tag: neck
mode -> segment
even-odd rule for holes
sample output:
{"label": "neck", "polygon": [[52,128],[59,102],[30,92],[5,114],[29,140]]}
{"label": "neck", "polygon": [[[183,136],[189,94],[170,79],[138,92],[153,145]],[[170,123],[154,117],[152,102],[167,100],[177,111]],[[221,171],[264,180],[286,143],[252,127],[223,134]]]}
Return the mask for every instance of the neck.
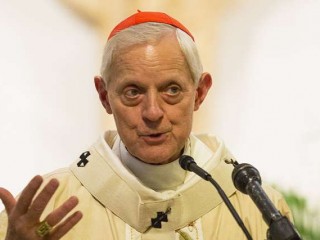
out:
{"label": "neck", "polygon": [[[176,190],[177,187],[184,183],[186,175],[186,171],[180,167],[178,159],[165,164],[152,164],[146,163],[142,161],[130,154],[127,150],[125,146],[119,138],[115,144],[113,149],[116,154],[120,159],[124,166],[126,166],[131,172],[134,175],[139,179],[141,183],[150,188],[156,191]],[[190,149],[188,141],[184,149],[183,153],[187,154]]]}

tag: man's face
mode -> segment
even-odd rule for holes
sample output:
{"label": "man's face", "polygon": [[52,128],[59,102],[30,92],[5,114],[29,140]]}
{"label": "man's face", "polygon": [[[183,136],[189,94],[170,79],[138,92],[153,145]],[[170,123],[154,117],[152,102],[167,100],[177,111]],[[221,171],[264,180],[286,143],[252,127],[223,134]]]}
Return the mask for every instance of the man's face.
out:
{"label": "man's face", "polygon": [[112,68],[111,77],[106,90],[106,96],[101,96],[102,93],[98,91],[103,104],[109,114],[113,114],[117,128],[119,134],[128,151],[134,156],[147,163],[156,164],[162,164],[170,162],[179,157],[191,130],[193,111],[199,107],[197,86],[194,84],[187,64],[176,39],[172,36],[168,36],[163,38],[155,44],[137,45],[118,53]]}

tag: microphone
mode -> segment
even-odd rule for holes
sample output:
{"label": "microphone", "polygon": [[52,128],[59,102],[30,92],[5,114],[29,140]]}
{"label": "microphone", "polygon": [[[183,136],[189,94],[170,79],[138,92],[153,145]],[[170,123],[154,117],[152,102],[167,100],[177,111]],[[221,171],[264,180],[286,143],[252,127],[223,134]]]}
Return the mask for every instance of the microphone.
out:
{"label": "microphone", "polygon": [[235,165],[232,175],[233,182],[236,188],[243,193],[249,195],[258,208],[262,214],[264,220],[270,228],[267,233],[268,239],[277,240],[300,240],[301,238],[291,222],[278,211],[261,186],[261,178],[258,170],[251,165],[246,163]]}
{"label": "microphone", "polygon": [[212,177],[210,174],[200,167],[197,164],[191,156],[186,155],[182,155],[179,160],[179,163],[181,167],[185,170],[193,172],[205,180],[211,182],[218,192],[220,196],[228,208],[234,218],[246,236],[248,240],[252,240],[252,238],[238,214],[229,200],[225,193],[220,186]]}
{"label": "microphone", "polygon": [[197,164],[191,156],[186,155],[182,155],[179,160],[179,163],[181,167],[185,170],[190,171],[195,173],[202,178],[207,181],[209,181],[209,179],[211,176],[210,174],[200,167]]}

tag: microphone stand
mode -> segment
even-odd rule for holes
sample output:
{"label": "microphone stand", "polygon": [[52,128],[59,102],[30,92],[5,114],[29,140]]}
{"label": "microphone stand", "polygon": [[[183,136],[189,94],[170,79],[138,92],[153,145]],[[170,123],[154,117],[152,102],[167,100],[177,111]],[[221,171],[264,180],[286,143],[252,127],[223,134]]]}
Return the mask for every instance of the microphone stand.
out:
{"label": "microphone stand", "polygon": [[228,208],[234,218],[240,227],[243,231],[248,240],[252,240],[252,238],[250,234],[244,224],[240,217],[237,213],[233,206],[229,200],[225,193],[217,182],[213,179],[211,175],[209,175],[206,180],[210,182],[216,189]]}
{"label": "microphone stand", "polygon": [[269,227],[267,234],[267,240],[302,240],[298,232],[290,221],[278,211],[261,186],[261,178],[258,170],[249,164],[244,163],[240,164],[236,163],[233,163],[234,167],[235,167],[232,174],[233,181],[236,188],[243,193],[249,195],[258,208],[262,214],[264,220]]}
{"label": "microphone stand", "polygon": [[230,212],[244,233],[248,240],[252,240],[252,238],[240,217],[233,206],[223,190],[218,183],[214,180],[210,174],[203,169],[199,167],[191,156],[186,155],[182,155],[179,160],[180,166],[184,169],[193,172],[205,180],[210,182],[216,189],[218,193],[228,208]]}
{"label": "microphone stand", "polygon": [[267,234],[267,239],[270,240],[299,240],[303,239],[301,238],[291,222],[285,217],[283,216],[281,216],[281,218],[274,220],[269,226],[269,228]]}

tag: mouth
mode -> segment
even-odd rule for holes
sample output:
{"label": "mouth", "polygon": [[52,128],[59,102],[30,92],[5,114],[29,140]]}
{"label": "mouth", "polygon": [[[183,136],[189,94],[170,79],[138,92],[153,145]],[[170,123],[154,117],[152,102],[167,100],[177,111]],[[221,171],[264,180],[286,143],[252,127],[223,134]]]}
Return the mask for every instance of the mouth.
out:
{"label": "mouth", "polygon": [[151,134],[147,135],[147,136],[156,138],[161,136],[163,133],[153,133],[155,134]]}
{"label": "mouth", "polygon": [[153,145],[155,145],[160,144],[166,141],[168,136],[167,132],[158,132],[160,133],[155,133],[143,134],[139,136],[148,144]]}

